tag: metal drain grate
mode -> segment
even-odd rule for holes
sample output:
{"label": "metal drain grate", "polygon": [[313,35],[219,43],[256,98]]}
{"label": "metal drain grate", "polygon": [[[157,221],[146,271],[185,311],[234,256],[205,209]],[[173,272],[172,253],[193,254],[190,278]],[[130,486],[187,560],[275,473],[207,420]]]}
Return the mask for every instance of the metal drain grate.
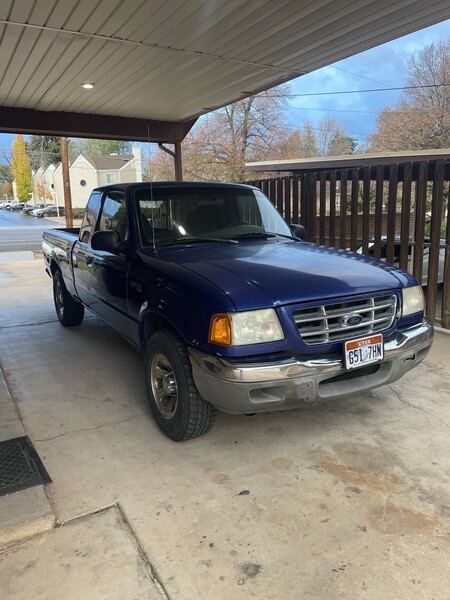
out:
{"label": "metal drain grate", "polygon": [[52,482],[42,462],[28,437],[21,437],[0,442],[0,496],[45,483]]}

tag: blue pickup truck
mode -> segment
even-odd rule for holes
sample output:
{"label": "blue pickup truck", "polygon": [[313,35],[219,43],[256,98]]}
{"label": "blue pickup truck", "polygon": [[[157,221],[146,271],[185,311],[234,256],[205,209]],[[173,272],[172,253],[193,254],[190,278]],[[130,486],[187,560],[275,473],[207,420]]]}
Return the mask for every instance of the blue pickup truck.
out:
{"label": "blue pickup truck", "polygon": [[213,426],[217,409],[231,413],[244,414],[295,408],[321,399],[332,399],[367,390],[395,381],[423,360],[432,344],[433,328],[424,317],[422,289],[411,275],[393,266],[356,253],[333,249],[302,241],[301,226],[288,226],[265,195],[257,188],[239,184],[167,182],[112,185],[92,190],[80,228],[48,230],[43,233],[43,249],[47,272],[53,279],[54,302],[58,319],[65,328],[82,324],[85,307],[120,332],[128,341],[145,353],[145,382],[151,410],[160,429],[173,440],[186,440],[206,433]]}

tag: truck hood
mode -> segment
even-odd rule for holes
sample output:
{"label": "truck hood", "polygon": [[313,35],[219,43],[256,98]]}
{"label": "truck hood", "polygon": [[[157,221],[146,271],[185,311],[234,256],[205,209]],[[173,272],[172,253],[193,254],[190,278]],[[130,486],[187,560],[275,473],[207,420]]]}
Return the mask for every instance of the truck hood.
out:
{"label": "truck hood", "polygon": [[238,310],[242,310],[284,305],[302,302],[397,289],[416,284],[415,279],[400,269],[354,252],[343,251],[308,243],[276,239],[278,240],[247,241],[236,244],[197,244],[189,246],[170,246],[158,250],[158,257],[184,267],[204,277],[228,295]]}

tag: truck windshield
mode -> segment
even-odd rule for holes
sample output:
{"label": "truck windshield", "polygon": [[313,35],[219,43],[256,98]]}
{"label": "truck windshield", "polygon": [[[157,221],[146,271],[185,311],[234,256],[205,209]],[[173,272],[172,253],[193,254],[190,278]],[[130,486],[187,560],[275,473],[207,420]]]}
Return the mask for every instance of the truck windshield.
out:
{"label": "truck windshield", "polygon": [[258,239],[266,234],[275,234],[291,237],[291,231],[275,208],[264,194],[258,190],[234,187],[162,187],[139,189],[136,194],[137,208],[143,246],[165,245],[169,242],[181,243],[184,237],[187,243],[191,239],[212,238],[217,240],[250,239]]}

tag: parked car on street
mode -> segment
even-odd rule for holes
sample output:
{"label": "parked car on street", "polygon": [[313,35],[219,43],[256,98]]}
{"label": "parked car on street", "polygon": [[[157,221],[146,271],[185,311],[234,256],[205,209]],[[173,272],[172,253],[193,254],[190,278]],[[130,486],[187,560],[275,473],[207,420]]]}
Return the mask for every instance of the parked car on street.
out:
{"label": "parked car on street", "polygon": [[9,208],[13,201],[4,201],[0,203],[0,209],[9,209]]}
{"label": "parked car on street", "polygon": [[[442,284],[444,280],[445,258],[446,252],[445,248],[446,242],[443,238],[440,241],[441,247],[439,251],[438,266],[438,284]],[[424,246],[423,251],[422,286],[427,286],[428,273],[430,250],[429,246]],[[394,240],[394,265],[399,267],[401,243],[399,236],[396,236]],[[387,248],[387,239],[385,235],[381,239],[380,252],[381,260],[386,262]],[[413,258],[414,248],[411,242],[408,246],[408,264],[407,271],[412,273],[413,267],[412,256]],[[375,245],[374,241],[369,241],[369,256],[374,256],[375,250]],[[361,245],[357,250],[358,254],[363,254],[363,249]],[[424,241],[429,242],[429,238]]]}
{"label": "parked car on street", "polygon": [[21,202],[12,202],[9,207],[8,210],[13,211],[22,211],[25,206],[25,203]]}
{"label": "parked car on street", "polygon": [[35,210],[46,207],[45,206],[45,205],[41,203],[39,203],[35,205],[25,205],[23,209],[23,214],[26,215],[30,215],[33,210]]}
{"label": "parked car on street", "polygon": [[54,216],[58,216],[58,210],[59,212],[59,216],[64,216],[64,207],[53,205],[48,205],[43,208],[36,209],[31,211],[31,215],[41,218],[45,217]]}
{"label": "parked car on street", "polygon": [[57,317],[65,328],[82,324],[85,307],[121,333],[127,340],[144,353],[145,377],[148,399],[155,420],[162,432],[175,441],[190,439],[208,432],[214,423],[217,409],[237,414],[293,409],[319,400],[329,400],[363,392],[397,380],[423,360],[432,345],[433,327],[424,316],[423,291],[412,275],[370,257],[305,242],[299,225],[288,226],[266,196],[257,188],[245,185],[213,183],[161,182],[110,185],[92,190],[80,228],[52,229],[43,232],[43,249],[47,274],[53,278],[53,295]]}

